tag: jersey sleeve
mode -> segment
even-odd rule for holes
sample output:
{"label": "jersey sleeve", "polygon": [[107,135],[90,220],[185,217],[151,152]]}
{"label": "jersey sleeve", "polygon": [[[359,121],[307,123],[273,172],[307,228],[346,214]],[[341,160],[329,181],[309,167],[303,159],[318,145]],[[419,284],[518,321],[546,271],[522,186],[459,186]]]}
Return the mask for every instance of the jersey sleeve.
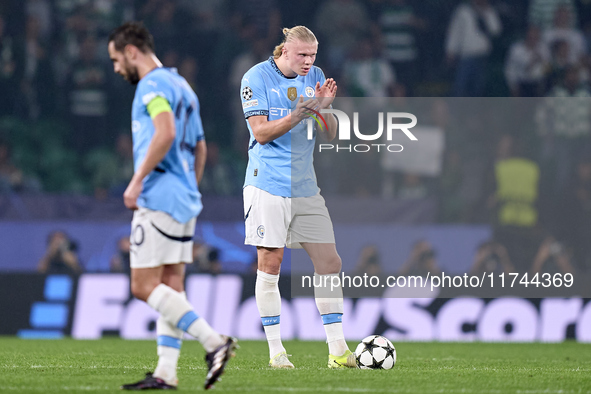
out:
{"label": "jersey sleeve", "polygon": [[155,98],[159,97],[163,98],[167,101],[171,108],[174,108],[175,104],[174,95],[174,91],[167,81],[157,76],[147,76],[145,82],[143,79],[140,85],[138,85],[138,94],[142,104],[145,108],[148,114],[148,106]]}
{"label": "jersey sleeve", "polygon": [[252,69],[243,76],[241,83],[241,101],[245,118],[247,119],[252,116],[260,115],[267,116],[269,115],[269,109],[266,86],[262,77],[256,69]]}

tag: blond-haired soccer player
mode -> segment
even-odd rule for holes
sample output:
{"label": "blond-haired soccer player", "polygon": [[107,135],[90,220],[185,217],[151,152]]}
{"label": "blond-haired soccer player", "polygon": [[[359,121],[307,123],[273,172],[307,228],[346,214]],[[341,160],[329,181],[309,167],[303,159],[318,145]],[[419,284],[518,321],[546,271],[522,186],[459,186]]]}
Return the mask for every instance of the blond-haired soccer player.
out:
{"label": "blond-haired soccer player", "polygon": [[[338,87],[333,79],[326,79],[321,69],[313,65],[318,47],[315,35],[304,26],[283,29],[284,41],[274,49],[273,57],[251,68],[244,76],[241,83],[242,105],[250,134],[249,159],[243,193],[244,201],[246,236],[245,243],[257,246],[258,266],[255,292],[257,304],[270,350],[270,366],[278,368],[294,368],[288,358],[280,336],[280,321],[281,301],[278,283],[284,247],[303,248],[312,259],[317,277],[338,275],[342,262],[336,250],[333,228],[324,200],[319,193],[313,166],[314,139],[308,140],[306,122],[302,122],[314,112],[331,107]],[[338,288],[329,297],[316,295],[316,303],[325,328],[329,350],[328,367],[333,368],[356,367],[355,358],[344,340],[342,324],[343,304],[342,289]],[[333,116],[326,116],[327,128],[317,130],[328,141],[336,136],[337,122]]]}
{"label": "blond-haired soccer player", "polygon": [[153,37],[141,23],[129,22],[115,29],[109,37],[108,50],[115,72],[137,87],[132,108],[132,126],[135,173],[124,194],[125,207],[135,210],[132,223],[130,264],[131,268],[131,289],[135,297],[146,302],[160,314],[157,324],[158,364],[154,373],[148,373],[142,381],[120,387],[129,390],[154,389],[175,389],[178,381],[176,372],[183,332],[187,332],[201,342],[205,349],[208,371],[205,382],[205,389],[211,388],[223,371],[235,348],[235,339],[219,335],[203,318],[198,316],[186,299],[184,292],[184,264],[192,262],[192,249],[196,218],[202,209],[201,198],[197,185],[202,176],[205,162],[206,148],[197,97],[184,78],[173,69],[164,68],[155,55]]}

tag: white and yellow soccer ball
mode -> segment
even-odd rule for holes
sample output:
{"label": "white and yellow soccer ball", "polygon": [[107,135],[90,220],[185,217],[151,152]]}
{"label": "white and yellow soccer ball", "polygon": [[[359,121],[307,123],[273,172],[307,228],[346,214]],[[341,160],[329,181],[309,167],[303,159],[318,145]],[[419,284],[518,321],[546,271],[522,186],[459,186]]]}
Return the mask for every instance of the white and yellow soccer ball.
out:
{"label": "white and yellow soccer ball", "polygon": [[396,362],[396,350],[393,344],[385,337],[378,335],[370,335],[361,341],[356,348],[355,353],[357,364],[360,369],[383,369],[387,370],[393,368]]}

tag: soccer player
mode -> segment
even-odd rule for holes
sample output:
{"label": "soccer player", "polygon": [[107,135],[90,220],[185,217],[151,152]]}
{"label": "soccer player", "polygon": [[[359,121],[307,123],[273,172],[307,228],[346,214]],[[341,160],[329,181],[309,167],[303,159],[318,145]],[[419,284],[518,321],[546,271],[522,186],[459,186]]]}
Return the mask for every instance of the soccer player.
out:
{"label": "soccer player", "polygon": [[[313,65],[317,53],[318,43],[314,34],[305,26],[297,26],[290,29],[283,29],[284,41],[274,49],[273,57],[251,68],[244,76],[241,83],[241,94],[243,109],[250,135],[249,158],[243,193],[244,201],[246,236],[245,243],[257,247],[258,266],[255,293],[257,304],[270,350],[270,366],[276,368],[293,368],[280,338],[280,321],[281,301],[278,283],[284,247],[303,248],[311,258],[315,269],[315,276],[320,276],[322,281],[327,276],[339,275],[341,260],[336,250],[332,223],[323,199],[319,193],[313,166],[314,139],[307,140],[306,120],[313,112],[330,107],[336,95],[337,85],[332,78],[326,79],[321,69]],[[356,367],[355,358],[344,340],[342,324],[343,304],[342,289],[338,288],[329,296],[324,296],[315,288],[316,303],[325,328],[329,350],[328,367],[333,368]],[[317,132],[329,142],[335,137],[337,129],[336,117],[326,116],[327,128]]]}
{"label": "soccer player", "polygon": [[197,97],[184,78],[178,75],[175,69],[164,68],[154,53],[153,37],[141,23],[127,22],[113,31],[109,37],[108,50],[115,72],[137,87],[132,108],[132,127],[135,173],[123,195],[126,207],[134,211],[131,234],[131,289],[134,296],[146,302],[160,314],[157,324],[158,364],[154,373],[148,373],[145,379],[133,384],[123,385],[121,389],[175,389],[178,383],[176,371],[183,332],[187,332],[201,342],[205,349],[208,368],[204,389],[211,388],[223,371],[236,346],[236,341],[232,338],[220,335],[201,317],[197,315],[187,300],[184,291],[184,264],[192,262],[192,249],[196,218],[202,209],[201,197],[197,185],[203,174],[206,154],[206,148]]}

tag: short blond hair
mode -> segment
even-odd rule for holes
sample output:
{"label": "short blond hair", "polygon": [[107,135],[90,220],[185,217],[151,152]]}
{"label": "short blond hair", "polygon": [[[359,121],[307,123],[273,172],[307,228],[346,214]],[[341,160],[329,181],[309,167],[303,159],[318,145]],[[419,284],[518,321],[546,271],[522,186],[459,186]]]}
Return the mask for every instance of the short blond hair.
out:
{"label": "short blond hair", "polygon": [[286,42],[301,41],[310,43],[317,42],[316,37],[312,31],[306,27],[301,25],[290,28],[283,28],[284,39],[280,44],[276,46],[273,52],[273,55],[275,59],[279,58],[282,54],[282,50]]}

